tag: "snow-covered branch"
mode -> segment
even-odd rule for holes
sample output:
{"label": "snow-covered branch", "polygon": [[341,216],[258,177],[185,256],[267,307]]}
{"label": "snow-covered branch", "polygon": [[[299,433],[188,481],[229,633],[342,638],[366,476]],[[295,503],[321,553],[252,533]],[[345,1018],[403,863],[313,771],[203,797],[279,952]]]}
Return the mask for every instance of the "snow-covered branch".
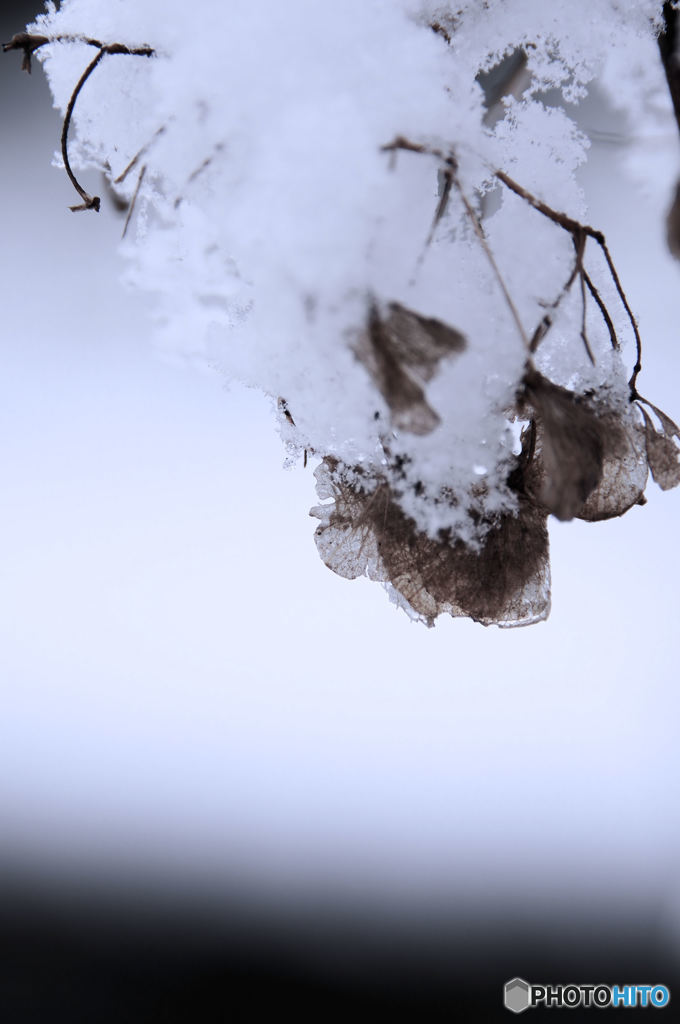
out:
{"label": "snow-covered branch", "polygon": [[[547,517],[604,519],[642,503],[648,468],[663,488],[678,483],[677,426],[638,394],[642,344],[634,309],[634,281],[623,286],[604,235],[590,225],[575,174],[589,144],[565,111],[616,55],[634,53],[640,75],[663,76],[656,35],[668,26],[669,4],[648,0],[623,10],[615,0],[438,2],[431,0],[346,0],[320,7],[308,0],[182,4],[148,0],[111,5],[95,0],[64,0],[5,46],[43,61],[57,105],[63,110],[62,160],[86,210],[100,206],[72,170],[99,167],[128,206],[124,247],[131,283],[156,295],[158,337],[186,358],[201,358],[273,396],[289,457],[316,456],[319,493],[317,544],[326,564],[347,577],[364,573],[386,584],[395,601],[430,624],[442,611],[508,626],[538,621],[550,610]],[[109,54],[156,57],[145,61],[104,61]]]}

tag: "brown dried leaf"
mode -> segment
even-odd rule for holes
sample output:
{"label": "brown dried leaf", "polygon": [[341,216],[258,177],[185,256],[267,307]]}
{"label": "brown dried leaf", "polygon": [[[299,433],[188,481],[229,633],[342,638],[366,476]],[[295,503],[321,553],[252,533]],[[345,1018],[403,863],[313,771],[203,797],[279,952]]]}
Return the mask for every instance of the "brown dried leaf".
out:
{"label": "brown dried leaf", "polygon": [[605,445],[603,419],[587,405],[580,396],[551,382],[533,369],[525,377],[525,394],[536,415],[537,425],[537,456],[540,460],[541,472],[535,499],[547,510],[563,521],[572,519],[579,513],[588,497],[600,484],[603,472]]}
{"label": "brown dried leaf", "polygon": [[402,364],[414,369],[424,381],[429,381],[434,375],[440,360],[452,354],[464,351],[466,347],[466,339],[460,332],[437,319],[422,316],[397,303],[389,303],[388,314],[384,321],[384,326],[390,337],[393,352]]}
{"label": "brown dried leaf", "polygon": [[334,496],[334,503],[313,508],[310,513],[321,520],[314,536],[322,559],[334,572],[351,579],[365,573],[369,578],[390,584],[409,608],[431,625],[438,615],[466,616],[486,625],[516,626],[534,623],[547,617],[550,605],[550,582],[546,514],[520,494],[518,515],[505,514],[490,528],[479,551],[445,538],[434,540],[421,532],[392,499],[388,484],[380,483],[371,492],[360,489],[363,482],[353,470],[348,476],[337,462],[327,458],[317,472],[320,497]]}
{"label": "brown dried leaf", "polygon": [[462,334],[438,320],[421,316],[395,302],[387,306],[387,315],[383,317],[374,303],[370,309],[367,328],[363,333],[356,349],[356,355],[369,372],[391,411],[394,424],[399,429],[419,435],[428,434],[439,424],[440,418],[427,401],[422,385],[432,379],[441,359],[464,350],[466,342]]}
{"label": "brown dried leaf", "polygon": [[657,430],[651,418],[641,403],[637,403],[644,417],[647,455],[650,470],[655,481],[663,490],[668,490],[680,484],[680,449],[678,445],[680,438],[680,428],[664,413],[652,404],[648,403],[660,421],[662,430]]}
{"label": "brown dried leaf", "polygon": [[674,436],[680,438],[680,427],[666,414],[660,409],[651,403],[649,402],[645,402],[654,412],[660,421],[664,431],[670,436]]}
{"label": "brown dried leaf", "polygon": [[320,498],[334,498],[332,503],[313,507],[309,514],[321,521],[315,532],[315,539],[320,556],[326,565],[339,575],[350,580],[366,574],[372,580],[386,581],[385,572],[374,527],[373,511],[377,508],[386,510],[390,490],[385,484],[368,493],[361,492],[358,481],[355,487],[346,480],[342,479],[338,462],[330,457],[325,457],[314,473],[317,483],[317,493]]}
{"label": "brown dried leaf", "polygon": [[604,445],[601,483],[591,492],[576,518],[593,522],[621,516],[636,504],[643,503],[643,496],[648,476],[648,465],[644,432],[631,420],[626,422],[617,414],[612,412],[600,417]]}

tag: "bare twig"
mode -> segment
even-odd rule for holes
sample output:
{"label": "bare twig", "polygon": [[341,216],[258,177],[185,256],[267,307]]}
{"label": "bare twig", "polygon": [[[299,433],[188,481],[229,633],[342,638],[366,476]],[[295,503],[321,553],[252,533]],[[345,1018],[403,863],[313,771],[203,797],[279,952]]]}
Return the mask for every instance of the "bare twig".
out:
{"label": "bare twig", "polygon": [[530,342],[508,289],[484,234],[483,228],[475,211],[465,193],[457,175],[457,162],[453,153],[447,154],[440,150],[413,143],[399,135],[393,142],[382,146],[381,151],[394,154],[400,150],[435,156],[444,163],[445,182],[428,237],[426,245],[432,240],[435,230],[445,211],[449,201],[452,185],[456,188],[470,222],[490,264],[524,345],[530,351]]}
{"label": "bare twig", "polygon": [[620,347],[612,319],[606,306],[592,280],[583,266],[581,272],[582,278],[591,295],[595,301],[606,324],[609,332],[611,344],[613,349],[618,351]]}
{"label": "bare twig", "polygon": [[23,32],[15,34],[9,42],[2,44],[3,52],[19,49],[25,51],[21,69],[31,73],[31,57],[34,52],[46,45],[57,42],[78,42],[99,49],[103,49],[110,53],[119,53],[142,56],[154,56],[156,51],[148,46],[132,48],[121,44],[106,44],[96,39],[81,35],[64,34],[50,37]]}
{"label": "bare twig", "polygon": [[486,239],[484,232],[478,217],[463,190],[458,178],[454,174],[453,182],[462,200],[464,207],[496,278],[525,347],[530,351],[530,342],[520,318],[517,310]]}
{"label": "bare twig", "polygon": [[141,169],[133,195],[131,200],[129,206],[121,238],[125,238],[131,218],[133,213],[140,188],[146,172],[146,165],[143,165]]}
{"label": "bare twig", "polygon": [[576,260],[580,285],[582,308],[582,319],[580,335],[589,358],[592,365],[595,365],[595,360],[587,335],[586,325],[587,307],[586,287],[584,277],[584,273],[583,258],[585,249],[586,237],[585,233],[581,230],[573,237],[573,241],[576,252]]}
{"label": "bare twig", "polygon": [[120,175],[114,180],[113,184],[121,184],[130,172],[136,165],[142,156],[146,154],[157,138],[165,132],[167,126],[161,126],[154,134],[152,138],[138,151]]}
{"label": "bare twig", "polygon": [[553,314],[559,307],[561,303],[570,290],[577,275],[580,269],[579,259],[577,254],[572,270],[568,278],[557,297],[550,305],[546,313],[535,330],[530,343],[530,352],[535,353],[540,343],[551,327],[553,323]]}
{"label": "bare twig", "polygon": [[71,168],[68,155],[68,133],[73,112],[77,98],[86,81],[105,55],[105,51],[101,48],[96,56],[85,69],[72,94],[66,112],[62,128],[61,141],[61,149],[65,170],[74,187],[83,200],[82,204],[74,205],[69,208],[74,212],[90,209],[100,212],[100,196],[90,196],[77,180]]}
{"label": "bare twig", "polygon": [[578,276],[580,284],[582,309],[582,322],[580,335],[591,363],[595,365],[595,359],[587,336],[586,325],[586,274],[583,261],[586,237],[581,231],[573,240],[575,251],[575,261],[569,276],[556,299],[550,304],[549,309],[540,322],[531,338],[530,351],[535,353],[539,345],[552,326],[554,313],[570,290]]}
{"label": "bare twig", "polygon": [[595,359],[587,336],[586,325],[587,304],[586,297],[586,288],[584,278],[582,273],[579,274],[582,305],[582,318],[580,335],[590,361],[592,365],[595,365]]}
{"label": "bare twig", "polygon": [[430,231],[426,241],[425,248],[428,248],[433,240],[437,228],[447,208],[453,183],[453,177],[451,171],[447,168],[443,173],[443,185],[441,190],[441,194],[433,219]]}
{"label": "bare twig", "polygon": [[[601,249],[617,293],[631,325],[636,345],[636,360],[629,383],[631,402],[636,396],[636,382],[642,366],[642,346],[638,326],[622,286],[603,233],[570,217],[566,214],[554,209],[524,188],[502,170],[492,169],[493,176],[537,211],[568,232],[572,236],[577,252],[576,271],[581,279],[582,293],[584,297],[584,311],[581,336],[591,361],[593,357],[585,331],[585,286],[595,300],[606,324],[614,349],[620,348],[610,314],[583,265],[583,253],[580,249],[588,238],[592,238]],[[392,142],[381,147],[382,151],[394,154],[400,150],[433,156],[443,162],[445,170],[451,169],[452,181],[460,191],[460,187],[455,174],[456,162],[452,152],[447,153],[438,148],[413,142],[402,136],[397,136]],[[534,352],[552,323],[549,313],[541,322],[527,345],[530,352]],[[464,205],[489,258],[493,259],[477,217],[461,193]],[[518,323],[514,307],[499,274],[498,267],[491,263],[515,318]],[[573,272],[558,298],[557,304],[570,288],[576,277]],[[440,200],[435,217],[434,227],[443,214],[446,203]],[[522,337],[526,338],[522,328]]]}
{"label": "bare twig", "polygon": [[[630,322],[636,343],[636,361],[629,383],[631,399],[635,397],[635,389],[636,381],[642,367],[641,361],[642,353],[641,339],[637,324],[620,281],[603,233],[587,225],[583,225],[563,213],[556,211],[530,193],[502,171],[497,170],[493,172],[495,177],[547,218],[564,228],[574,237],[580,232],[593,239],[599,246],[604,256],[618,295]],[[611,335],[612,326],[610,318],[605,318]],[[604,304],[599,301],[598,305],[601,311]],[[619,348],[617,340],[615,347]]]}
{"label": "bare twig", "polygon": [[24,53],[22,68],[30,73],[32,54],[45,45],[56,42],[79,42],[96,48],[98,52],[82,74],[69,100],[62,128],[61,141],[61,149],[65,170],[71,182],[84,202],[70,207],[73,212],[92,209],[98,212],[100,208],[100,197],[90,195],[79,183],[71,167],[68,155],[68,134],[73,113],[78,96],[86,82],[105,55],[129,55],[149,57],[155,56],[155,50],[149,46],[129,47],[120,43],[106,44],[86,36],[61,35],[53,37],[18,33],[7,43],[3,44],[3,53],[20,48]]}
{"label": "bare twig", "polygon": [[395,153],[399,151],[407,151],[422,154],[432,155],[446,162],[450,157],[450,155],[435,147],[429,147],[422,144],[412,142],[403,136],[396,136],[394,140],[390,143],[385,144],[380,147],[380,152],[386,152]]}
{"label": "bare twig", "polygon": [[[224,148],[224,142],[218,142],[213,148],[213,152],[203,160],[199,166],[194,169],[187,179],[185,187],[192,183],[212,164],[216,157]],[[181,203],[184,197],[180,195],[175,199],[174,208],[177,209]]]}
{"label": "bare twig", "polygon": [[1,44],[3,52],[7,52],[11,50],[19,49],[23,50],[22,70],[30,74],[32,69],[31,61],[32,55],[36,50],[50,41],[47,37],[38,35],[31,35],[27,33],[16,33],[9,42]]}

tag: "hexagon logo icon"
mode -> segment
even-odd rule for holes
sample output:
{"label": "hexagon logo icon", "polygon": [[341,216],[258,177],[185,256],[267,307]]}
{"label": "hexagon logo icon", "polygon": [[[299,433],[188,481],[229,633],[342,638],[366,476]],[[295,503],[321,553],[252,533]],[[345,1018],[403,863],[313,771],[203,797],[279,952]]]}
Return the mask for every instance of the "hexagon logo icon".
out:
{"label": "hexagon logo icon", "polygon": [[515,1013],[520,1013],[530,1007],[530,986],[526,981],[520,978],[514,978],[506,983],[504,987],[504,1004],[507,1009]]}

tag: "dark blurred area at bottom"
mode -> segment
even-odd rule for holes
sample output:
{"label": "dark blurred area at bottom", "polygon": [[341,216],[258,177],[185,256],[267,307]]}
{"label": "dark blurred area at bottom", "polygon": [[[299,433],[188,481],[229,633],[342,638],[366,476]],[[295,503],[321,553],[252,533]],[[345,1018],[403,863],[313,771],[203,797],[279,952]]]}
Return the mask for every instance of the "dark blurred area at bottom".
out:
{"label": "dark blurred area at bottom", "polygon": [[[490,1021],[515,1019],[502,1005],[503,983],[517,975],[534,984],[666,984],[672,991],[667,1019],[674,1019],[673,997],[677,972],[672,952],[654,920],[607,917],[594,922],[589,915],[542,913],[531,907],[481,916],[455,911],[402,914],[356,902],[305,899],[303,904],[257,898],[253,889],[187,889],[180,893],[139,884],[79,883],[4,871],[0,900],[0,1020],[5,1024],[29,1022],[200,1022],[259,1019],[261,1015],[289,1014],[299,1021],[332,1019],[441,1021],[453,1019]],[[563,1009],[570,1021],[591,1020],[597,1009]],[[529,1020],[556,1019],[554,1010],[531,1009]]]}

